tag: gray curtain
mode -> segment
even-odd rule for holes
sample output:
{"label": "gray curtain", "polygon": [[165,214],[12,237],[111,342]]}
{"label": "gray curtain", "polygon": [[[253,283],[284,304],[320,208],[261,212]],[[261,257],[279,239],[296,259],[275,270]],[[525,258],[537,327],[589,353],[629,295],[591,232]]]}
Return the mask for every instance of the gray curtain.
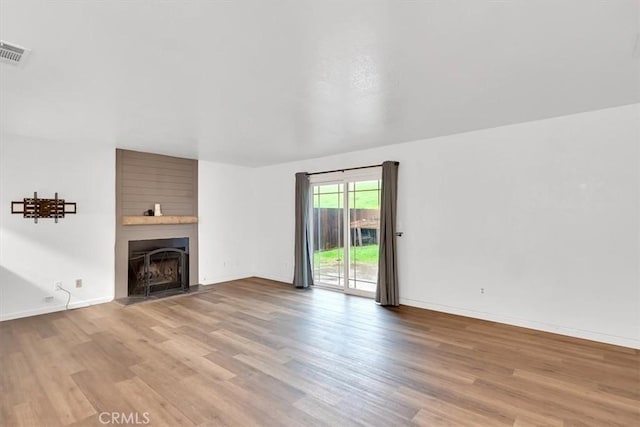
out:
{"label": "gray curtain", "polygon": [[307,288],[313,285],[310,248],[310,222],[309,215],[310,185],[308,176],[305,172],[296,173],[295,208],[295,259],[293,285],[297,288]]}
{"label": "gray curtain", "polygon": [[378,276],[376,292],[376,302],[384,306],[399,306],[399,300],[396,254],[396,238],[397,184],[398,170],[399,162],[385,161],[382,166],[381,206],[380,215],[379,256]]}

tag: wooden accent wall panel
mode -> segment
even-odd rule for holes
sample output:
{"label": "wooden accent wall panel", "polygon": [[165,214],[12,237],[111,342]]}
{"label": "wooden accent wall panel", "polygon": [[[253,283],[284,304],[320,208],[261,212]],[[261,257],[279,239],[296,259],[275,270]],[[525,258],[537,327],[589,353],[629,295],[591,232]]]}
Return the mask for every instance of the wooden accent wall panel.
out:
{"label": "wooden accent wall panel", "polygon": [[198,223],[183,223],[177,220],[175,224],[155,224],[123,225],[123,217],[142,216],[144,211],[154,208],[155,203],[160,203],[163,216],[198,217],[198,160],[171,157],[171,156],[117,149],[116,154],[116,216],[115,275],[115,298],[127,297],[128,241],[132,240],[189,237],[189,251],[190,285],[198,284]]}
{"label": "wooden accent wall panel", "polygon": [[122,215],[129,216],[142,215],[145,210],[154,208],[154,203],[160,203],[163,215],[174,215],[197,216],[197,161],[160,155],[122,150],[121,160],[122,164]]}

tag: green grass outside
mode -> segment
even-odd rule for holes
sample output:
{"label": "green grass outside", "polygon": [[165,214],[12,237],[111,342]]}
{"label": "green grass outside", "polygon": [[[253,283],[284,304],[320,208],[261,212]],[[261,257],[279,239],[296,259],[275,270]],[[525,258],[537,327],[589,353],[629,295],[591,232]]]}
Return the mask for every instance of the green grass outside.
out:
{"label": "green grass outside", "polygon": [[[378,181],[355,182],[355,191],[349,191],[349,199],[350,208],[355,209],[379,209],[379,202]],[[313,200],[315,208],[343,208],[343,194],[338,193],[339,187],[338,183],[331,185],[323,185],[318,187],[314,187],[314,191]]]}
{"label": "green grass outside", "polygon": [[[353,263],[355,256],[355,262],[362,264],[377,264],[378,260],[378,244],[372,245],[350,247],[350,258]],[[333,265],[344,262],[344,248],[336,248],[331,250],[316,252],[314,254],[314,263],[316,266],[327,265]]]}

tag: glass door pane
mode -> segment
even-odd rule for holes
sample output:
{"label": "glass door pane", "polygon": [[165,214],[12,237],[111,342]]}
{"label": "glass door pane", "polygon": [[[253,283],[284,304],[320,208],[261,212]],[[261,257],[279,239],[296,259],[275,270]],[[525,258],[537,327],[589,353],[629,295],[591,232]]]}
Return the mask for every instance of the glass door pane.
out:
{"label": "glass door pane", "polygon": [[314,252],[313,256],[314,266],[314,282],[323,285],[343,288],[345,284],[344,214],[344,183],[332,183],[313,186],[313,240]]}
{"label": "glass door pane", "polygon": [[380,216],[380,194],[381,180],[373,180],[369,181],[348,182],[349,236],[349,252],[348,289],[369,292],[375,292],[378,272],[378,243]]}

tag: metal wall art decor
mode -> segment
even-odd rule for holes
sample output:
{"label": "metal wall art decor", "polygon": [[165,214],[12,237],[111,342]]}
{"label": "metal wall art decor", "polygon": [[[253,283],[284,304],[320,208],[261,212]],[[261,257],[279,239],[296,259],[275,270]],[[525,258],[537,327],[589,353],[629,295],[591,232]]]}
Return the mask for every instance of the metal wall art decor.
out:
{"label": "metal wall art decor", "polygon": [[37,192],[34,192],[33,198],[24,198],[22,202],[16,201],[11,201],[11,214],[23,214],[23,218],[33,218],[36,224],[39,218],[53,218],[57,224],[59,218],[63,218],[68,214],[76,214],[76,202],[67,202],[63,199],[58,199],[58,193],[55,193],[55,199],[46,199],[38,198]]}

